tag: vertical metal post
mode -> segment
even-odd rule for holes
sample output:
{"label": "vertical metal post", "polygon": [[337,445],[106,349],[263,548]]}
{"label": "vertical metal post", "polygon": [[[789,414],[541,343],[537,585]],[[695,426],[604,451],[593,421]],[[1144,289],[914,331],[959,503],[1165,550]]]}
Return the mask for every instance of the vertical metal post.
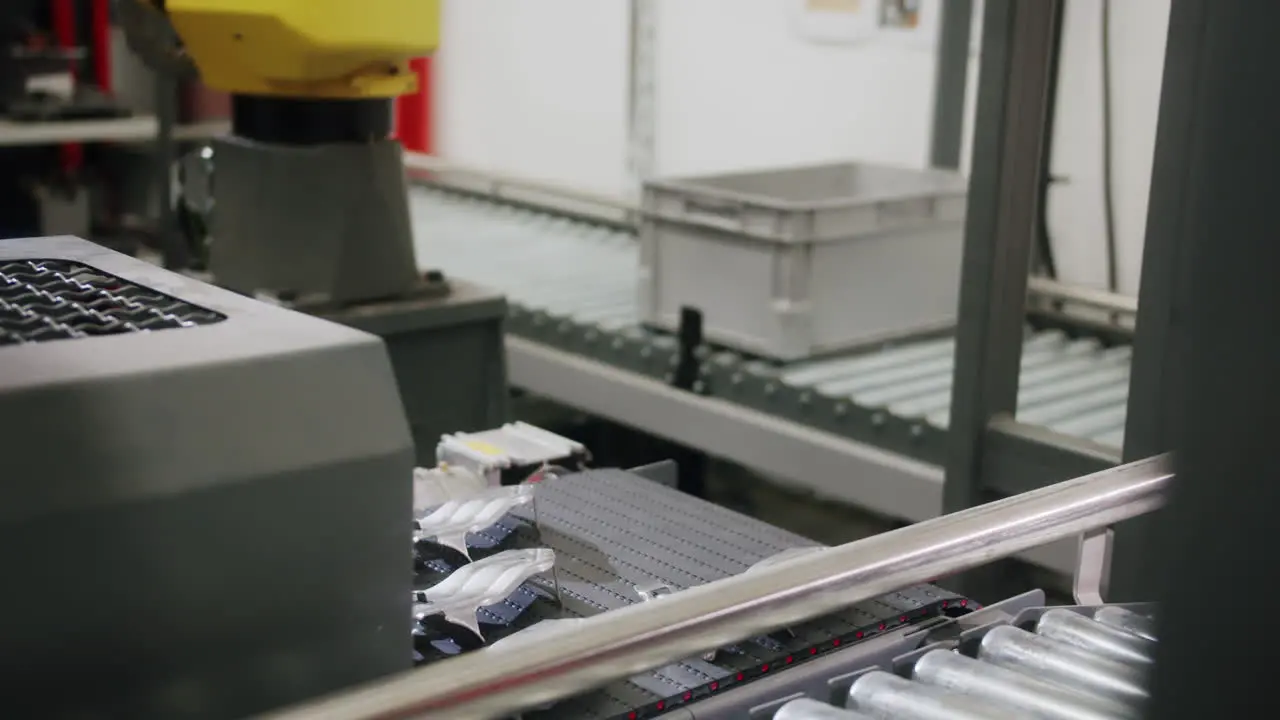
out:
{"label": "vertical metal post", "polygon": [[155,69],[155,106],[158,128],[153,151],[154,177],[158,205],[156,227],[159,247],[163,256],[164,267],[171,269],[188,269],[191,262],[189,249],[179,229],[173,204],[173,171],[178,153],[174,132],[177,121],[180,84],[174,73],[163,69]]}
{"label": "vertical metal post", "polygon": [[[1174,448],[1189,379],[1185,365],[1190,345],[1178,319],[1186,314],[1193,299],[1187,295],[1193,269],[1184,259],[1198,239],[1189,237],[1182,229],[1185,219],[1183,211],[1199,189],[1187,183],[1193,159],[1189,150],[1198,130],[1201,112],[1196,79],[1204,50],[1200,40],[1207,17],[1207,3],[1178,0],[1171,10],[1151,182],[1125,434],[1124,458],[1145,457],[1145,453],[1167,451]],[[1117,528],[1117,545],[1114,552],[1112,594],[1117,602],[1153,597],[1158,584],[1158,571],[1150,560],[1163,554],[1153,550],[1155,518],[1146,518]],[[1233,283],[1234,278],[1222,278],[1222,282]]]}
{"label": "vertical metal post", "polygon": [[940,4],[941,16],[936,67],[931,148],[931,165],[938,168],[955,169],[960,168],[964,133],[964,123],[973,14],[973,0],[949,0]]}
{"label": "vertical metal post", "polygon": [[[1280,416],[1280,326],[1279,242],[1280,148],[1280,84],[1273,82],[1280,58],[1274,30],[1280,23],[1280,4],[1242,0],[1173,0],[1153,172],[1135,354],[1135,381],[1127,453],[1166,443],[1176,451],[1177,476],[1168,505],[1157,518],[1159,550],[1146,559],[1164,565],[1153,695],[1147,718],[1247,717],[1275,697],[1267,664],[1246,661],[1264,640],[1246,628],[1206,627],[1216,620],[1237,620],[1241,609],[1231,610],[1272,591],[1275,581],[1276,508],[1280,508],[1280,453],[1276,450]],[[1124,579],[1125,568],[1115,565],[1116,581]],[[1231,598],[1225,607],[1213,604],[1221,597]]]}
{"label": "vertical metal post", "polygon": [[[1053,78],[1056,27],[1061,17],[1061,0],[987,0],[985,6],[972,172],[970,178],[957,333],[955,368],[943,512],[959,511],[990,499],[982,480],[984,439],[993,418],[1012,415],[1016,405],[1031,248],[1040,209],[1038,187],[1042,174],[1044,137]],[[983,580],[978,572],[962,581],[964,591],[983,601],[997,569],[992,569]]]}
{"label": "vertical metal post", "polygon": [[643,183],[654,176],[656,160],[656,104],[658,11],[656,0],[629,0],[629,34],[630,50],[629,61],[628,154],[627,163],[631,189],[638,201]]}

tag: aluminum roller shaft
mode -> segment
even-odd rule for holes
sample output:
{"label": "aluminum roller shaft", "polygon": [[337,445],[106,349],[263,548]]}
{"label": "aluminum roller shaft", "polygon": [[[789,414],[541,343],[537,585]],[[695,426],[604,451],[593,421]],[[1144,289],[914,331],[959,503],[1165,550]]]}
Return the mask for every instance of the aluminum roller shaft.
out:
{"label": "aluminum roller shaft", "polygon": [[1154,642],[1158,640],[1154,624],[1151,619],[1143,616],[1121,607],[1110,606],[1101,608],[1095,612],[1094,619],[1100,623],[1128,632]]}
{"label": "aluminum roller shaft", "polygon": [[1070,645],[1036,635],[1012,626],[1002,626],[993,629],[983,637],[978,654],[981,660],[994,665],[1040,677],[1050,682],[1101,698],[1136,707],[1145,702],[1147,697],[1145,668],[1139,668],[1084,651]]}
{"label": "aluminum roller shaft", "polygon": [[1046,612],[1036,624],[1036,634],[1057,641],[1112,660],[1145,668],[1154,662],[1155,642],[1121,629],[1109,626],[1070,610],[1057,609]]}
{"label": "aluminum roller shaft", "polygon": [[946,650],[936,650],[926,654],[916,662],[913,672],[915,679],[923,683],[1019,710],[1023,716],[1047,720],[1113,720],[1136,717],[1131,709],[1121,704],[1081,694],[1025,674],[983,662]]}
{"label": "aluminum roller shaft", "polygon": [[877,671],[862,676],[852,686],[849,696],[849,705],[876,718],[892,718],[896,720],[1020,720],[1026,716],[1014,707],[992,703],[988,700],[950,692],[945,689],[914,682],[887,672]]}

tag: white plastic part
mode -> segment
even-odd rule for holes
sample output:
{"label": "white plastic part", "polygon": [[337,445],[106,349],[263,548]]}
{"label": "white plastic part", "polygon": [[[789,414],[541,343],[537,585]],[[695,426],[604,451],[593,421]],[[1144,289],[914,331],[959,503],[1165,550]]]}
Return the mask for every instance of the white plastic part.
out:
{"label": "white plastic part", "polygon": [[532,485],[516,485],[488,489],[477,495],[448,501],[417,520],[416,538],[433,539],[438,544],[455,550],[470,560],[466,542],[466,534],[484,530],[492,526],[515,508],[533,502],[536,488]]}
{"label": "white plastic part", "polygon": [[437,461],[448,465],[465,467],[485,477],[490,485],[500,485],[503,471],[512,468],[543,465],[585,453],[585,447],[579,443],[526,423],[517,422],[504,425],[499,428],[475,433],[459,433],[444,435],[437,447]]}
{"label": "white plastic part", "polygon": [[468,468],[446,465],[442,465],[432,468],[415,468],[413,475],[414,497],[414,514],[418,515],[439,507],[447,502],[471,498],[485,493],[489,486],[485,478]]}
{"label": "white plastic part", "polygon": [[555,551],[544,548],[506,551],[459,568],[438,584],[419,593],[427,602],[414,603],[413,612],[416,620],[438,614],[449,622],[466,628],[483,640],[476,613],[480,608],[501,602],[511,596],[521,585],[534,576],[552,569],[555,563]]}

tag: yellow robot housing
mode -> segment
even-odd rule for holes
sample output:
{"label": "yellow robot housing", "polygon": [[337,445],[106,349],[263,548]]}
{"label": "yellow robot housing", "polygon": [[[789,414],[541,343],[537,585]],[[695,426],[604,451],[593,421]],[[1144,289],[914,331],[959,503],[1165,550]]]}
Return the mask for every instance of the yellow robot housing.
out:
{"label": "yellow robot housing", "polygon": [[440,0],[165,0],[155,3],[163,7],[208,86],[231,93],[247,95],[340,99],[393,97],[415,91],[417,78],[406,68],[408,59],[433,52],[439,40]]}

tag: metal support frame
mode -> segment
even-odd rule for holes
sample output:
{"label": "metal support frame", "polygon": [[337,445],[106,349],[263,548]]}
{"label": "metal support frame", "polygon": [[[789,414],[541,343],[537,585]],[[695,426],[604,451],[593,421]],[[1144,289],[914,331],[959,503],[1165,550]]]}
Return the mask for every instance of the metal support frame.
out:
{"label": "metal support frame", "polygon": [[[948,457],[943,497],[945,512],[955,512],[987,502],[993,495],[983,478],[989,464],[987,444],[993,420],[1012,418],[1016,407],[1031,250],[1041,208],[1037,187],[1043,175],[1046,124],[1051,107],[1050,92],[1054,82],[1057,27],[1062,17],[1062,0],[1025,1],[989,0],[985,3],[978,101],[964,249]],[[985,601],[994,592],[995,567],[964,578],[964,592]]]}
{"label": "metal support frame", "polygon": [[[1179,475],[1168,508],[1155,521],[1159,551],[1146,558],[1163,571],[1151,584],[1161,589],[1160,638],[1149,718],[1245,717],[1274,695],[1270,674],[1263,663],[1207,661],[1211,658],[1249,658],[1258,636],[1233,629],[1208,629],[1211,594],[1226,593],[1242,599],[1255,588],[1266,594],[1274,581],[1275,512],[1280,505],[1280,459],[1275,438],[1280,422],[1280,287],[1275,276],[1280,263],[1280,218],[1276,210],[1280,140],[1274,129],[1280,113],[1280,85],[1271,82],[1280,53],[1273,29],[1280,23],[1280,4],[1232,0],[1173,0],[1153,168],[1140,305],[1127,454],[1157,445],[1176,448]],[[1122,555],[1127,548],[1117,545],[1116,580],[1141,567]]]}
{"label": "metal support frame", "polygon": [[941,20],[938,42],[931,145],[931,165],[939,168],[956,169],[960,168],[963,144],[973,16],[973,0],[949,0],[940,4]]}

